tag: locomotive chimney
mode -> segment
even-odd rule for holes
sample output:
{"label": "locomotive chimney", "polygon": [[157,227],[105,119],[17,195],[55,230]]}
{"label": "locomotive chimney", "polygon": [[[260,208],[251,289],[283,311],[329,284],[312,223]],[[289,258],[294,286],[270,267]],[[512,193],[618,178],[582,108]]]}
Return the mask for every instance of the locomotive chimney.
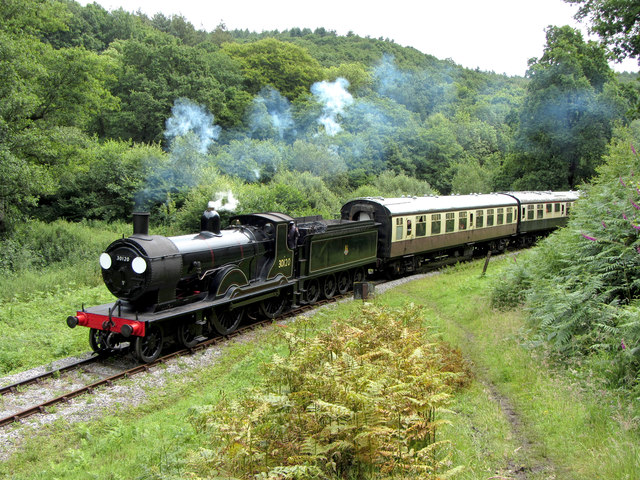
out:
{"label": "locomotive chimney", "polygon": [[217,235],[220,234],[220,217],[218,213],[214,210],[213,202],[209,202],[208,208],[203,213],[201,220],[201,231],[205,232],[209,232],[213,233]]}
{"label": "locomotive chimney", "polygon": [[149,226],[149,212],[133,212],[133,234],[135,235],[148,236]]}

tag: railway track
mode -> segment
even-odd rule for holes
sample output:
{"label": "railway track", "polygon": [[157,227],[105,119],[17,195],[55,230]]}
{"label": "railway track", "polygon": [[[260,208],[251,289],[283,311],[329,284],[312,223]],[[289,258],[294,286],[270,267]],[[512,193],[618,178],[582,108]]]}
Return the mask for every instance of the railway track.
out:
{"label": "railway track", "polygon": [[[131,368],[121,370],[114,374],[104,376],[99,380],[87,383],[80,387],[15,412],[0,419],[0,428],[19,421],[36,414],[46,414],[48,409],[58,404],[66,403],[75,397],[92,392],[103,386],[109,386],[121,379],[130,377],[142,372],[146,372],[155,366],[166,362],[173,358],[193,354],[242,335],[257,328],[288,318],[293,317],[326,304],[335,302],[354,295],[354,292],[349,292],[342,295],[337,295],[329,299],[324,299],[312,304],[303,305],[288,311],[273,319],[260,320],[242,327],[227,336],[219,336],[206,340],[191,348],[177,350],[167,354],[148,364],[137,364]],[[18,395],[29,386],[36,384],[41,385],[49,379],[56,378],[74,371],[109,360],[112,356],[95,355],[89,358],[35,376],[0,388],[1,396]],[[424,273],[436,270],[442,266],[444,263],[420,268],[417,273]],[[387,282],[382,280],[368,282],[376,286]]]}
{"label": "railway track", "polygon": [[[131,368],[122,369],[97,380],[89,382],[85,382],[82,386],[54,396],[34,405],[20,408],[10,414],[0,418],[0,428],[22,420],[36,414],[46,414],[50,408],[60,404],[69,402],[73,398],[89,393],[90,394],[100,387],[112,385],[120,379],[126,378],[148,371],[157,365],[162,364],[174,358],[193,354],[242,335],[248,332],[284,319],[299,315],[324,304],[333,303],[352,294],[338,295],[330,299],[317,302],[311,305],[304,305],[288,311],[274,319],[259,320],[251,324],[242,327],[227,336],[218,336],[204,341],[191,348],[177,350],[167,354],[148,364],[138,364]],[[29,378],[0,388],[0,392],[3,397],[19,396],[31,386],[36,385],[46,388],[46,383],[75,371],[87,369],[93,365],[107,362],[112,356],[95,355],[91,357]]]}

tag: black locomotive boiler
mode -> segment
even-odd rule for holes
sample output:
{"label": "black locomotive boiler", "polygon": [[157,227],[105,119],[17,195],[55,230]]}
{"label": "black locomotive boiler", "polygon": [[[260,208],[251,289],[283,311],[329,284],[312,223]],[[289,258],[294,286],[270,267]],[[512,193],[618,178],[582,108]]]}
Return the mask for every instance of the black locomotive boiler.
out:
{"label": "black locomotive boiler", "polygon": [[[414,271],[426,264],[435,266],[470,258],[477,253],[502,251],[510,245],[528,245],[540,236],[566,223],[572,205],[578,198],[577,192],[507,192],[492,194],[390,198],[372,197],[355,199],[342,206],[340,220],[327,220],[319,216],[294,218],[282,213],[259,213],[233,216],[228,227],[221,229],[219,215],[211,207],[202,215],[200,232],[184,236],[168,237],[148,234],[148,214],[134,214],[134,234],[114,241],[99,258],[104,282],[117,299],[114,303],[83,309],[67,319],[69,327],[84,326],[90,328],[90,345],[95,352],[109,352],[128,341],[135,356],[142,362],[154,361],[160,354],[166,339],[172,338],[186,347],[192,347],[202,338],[216,332],[225,335],[235,330],[246,316],[260,314],[272,319],[291,305],[315,302],[348,291],[354,282],[363,280],[366,273],[380,273],[392,278]],[[294,245],[288,245],[287,235],[292,224],[300,232]]]}

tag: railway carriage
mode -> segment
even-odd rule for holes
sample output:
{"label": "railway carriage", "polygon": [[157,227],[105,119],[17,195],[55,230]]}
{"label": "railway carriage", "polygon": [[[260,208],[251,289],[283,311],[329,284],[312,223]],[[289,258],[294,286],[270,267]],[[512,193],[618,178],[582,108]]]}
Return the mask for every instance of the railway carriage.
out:
{"label": "railway carriage", "polygon": [[454,262],[463,257],[470,257],[479,250],[503,251],[511,241],[529,245],[539,235],[566,223],[571,205],[577,198],[577,192],[510,192],[506,193],[390,198],[374,197],[355,199],[345,204],[341,210],[341,218],[353,220],[370,219],[379,223],[378,249],[379,255],[378,265],[384,269],[388,276],[398,276],[416,269],[428,262],[434,265]]}
{"label": "railway carriage", "polygon": [[550,192],[532,191],[530,192],[505,192],[506,195],[513,197],[518,202],[519,210],[519,234],[525,235],[531,232],[547,232],[566,224],[572,204],[578,199],[578,193],[573,191],[559,192]]}

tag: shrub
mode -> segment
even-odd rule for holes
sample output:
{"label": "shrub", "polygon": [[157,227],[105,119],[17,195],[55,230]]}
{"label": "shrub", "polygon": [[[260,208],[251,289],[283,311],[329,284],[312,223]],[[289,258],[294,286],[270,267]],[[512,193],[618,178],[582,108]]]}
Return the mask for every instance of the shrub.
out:
{"label": "shrub", "polygon": [[638,301],[640,297],[640,183],[637,179],[640,158],[633,149],[629,152],[630,138],[626,137],[613,144],[607,164],[600,169],[601,174],[592,185],[585,186],[572,212],[568,226],[558,231],[540,243],[536,249],[521,262],[513,266],[494,287],[492,298],[495,306],[510,306],[523,299],[539,343],[549,343],[556,351],[568,356],[590,356],[598,354],[613,366],[603,373],[613,385],[634,389],[640,384],[640,330],[636,319]]}
{"label": "shrub", "polygon": [[224,398],[217,404],[192,408],[189,419],[198,431],[208,433],[210,440],[207,450],[206,474],[247,478],[376,478],[391,475],[430,479],[446,473],[451,445],[437,439],[437,431],[448,422],[438,418],[440,411],[446,408],[455,389],[467,383],[469,376],[460,353],[427,337],[420,325],[421,311],[413,305],[395,311],[369,305],[346,321],[336,322],[328,332],[315,338],[305,338],[302,330],[282,333],[291,354],[286,357],[276,355],[264,369],[264,384],[237,403]]}

